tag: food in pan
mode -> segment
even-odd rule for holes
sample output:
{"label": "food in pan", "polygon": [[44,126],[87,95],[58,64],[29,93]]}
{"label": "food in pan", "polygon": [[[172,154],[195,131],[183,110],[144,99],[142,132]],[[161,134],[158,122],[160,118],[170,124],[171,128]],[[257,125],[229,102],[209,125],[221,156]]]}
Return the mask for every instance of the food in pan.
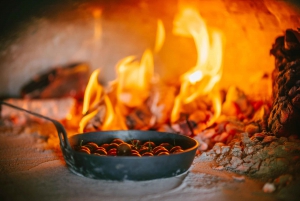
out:
{"label": "food in pan", "polygon": [[149,140],[150,141],[143,142],[137,139],[134,139],[129,142],[126,142],[119,138],[115,138],[109,143],[97,144],[94,142],[89,142],[83,144],[82,141],[79,146],[75,147],[75,150],[81,152],[89,154],[97,155],[102,156],[134,156],[138,157],[147,156],[155,156],[166,155],[183,152],[184,151],[181,146],[172,145],[166,142],[157,145],[153,142]]}

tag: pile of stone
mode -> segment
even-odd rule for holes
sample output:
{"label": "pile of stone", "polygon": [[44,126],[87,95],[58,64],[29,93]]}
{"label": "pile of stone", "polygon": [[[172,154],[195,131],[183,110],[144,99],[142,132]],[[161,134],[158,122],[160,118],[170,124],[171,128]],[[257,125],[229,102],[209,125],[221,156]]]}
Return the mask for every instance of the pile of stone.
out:
{"label": "pile of stone", "polygon": [[214,160],[217,165],[214,169],[221,170],[228,170],[243,174],[248,174],[255,177],[274,178],[282,174],[299,172],[300,168],[300,140],[294,136],[277,138],[269,133],[255,133],[251,138],[247,132],[234,135],[236,136],[228,144],[220,143],[216,143],[210,151],[203,152],[200,156],[200,160]]}

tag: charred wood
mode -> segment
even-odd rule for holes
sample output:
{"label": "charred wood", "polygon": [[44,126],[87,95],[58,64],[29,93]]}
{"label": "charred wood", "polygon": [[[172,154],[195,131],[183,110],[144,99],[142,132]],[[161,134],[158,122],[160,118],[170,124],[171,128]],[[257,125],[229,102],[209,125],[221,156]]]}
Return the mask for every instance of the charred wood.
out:
{"label": "charred wood", "polygon": [[127,115],[126,116],[126,124],[128,128],[128,129],[141,130],[146,130],[150,129],[150,123],[152,116],[152,115],[148,107],[144,106],[144,107],[135,108],[134,110]]}
{"label": "charred wood", "polygon": [[275,69],[272,74],[273,82],[273,102],[272,109],[270,115],[268,119],[268,129],[272,132],[277,136],[289,136],[295,134],[300,135],[300,92],[300,33],[294,30],[286,30],[285,35],[277,38],[270,52],[275,58]]}
{"label": "charred wood", "polygon": [[69,97],[73,97],[77,99],[82,99],[84,92],[86,86],[89,78],[89,66],[85,64],[74,64],[66,66],[59,66],[49,71],[39,75],[35,77],[22,87],[21,92],[21,96],[24,98],[31,98],[29,99],[38,98],[56,98]]}

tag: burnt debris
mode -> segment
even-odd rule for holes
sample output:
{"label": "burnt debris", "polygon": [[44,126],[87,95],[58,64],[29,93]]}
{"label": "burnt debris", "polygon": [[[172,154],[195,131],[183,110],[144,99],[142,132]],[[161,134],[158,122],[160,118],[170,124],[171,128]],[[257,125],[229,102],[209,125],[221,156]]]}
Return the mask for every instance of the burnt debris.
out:
{"label": "burnt debris", "polygon": [[283,136],[288,136],[296,134],[299,135],[300,125],[300,56],[300,32],[293,30],[289,29],[285,31],[285,35],[277,38],[270,52],[275,58],[275,68],[272,74],[273,84],[273,102],[272,109],[270,115],[268,119],[268,129],[272,132],[278,137]]}

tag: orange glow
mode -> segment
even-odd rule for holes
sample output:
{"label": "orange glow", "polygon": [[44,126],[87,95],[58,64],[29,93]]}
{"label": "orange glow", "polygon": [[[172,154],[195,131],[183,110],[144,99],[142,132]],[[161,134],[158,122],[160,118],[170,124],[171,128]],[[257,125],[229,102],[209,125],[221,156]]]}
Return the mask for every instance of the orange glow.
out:
{"label": "orange glow", "polygon": [[86,125],[99,111],[98,106],[101,105],[105,105],[106,109],[105,118],[101,126],[101,130],[106,130],[127,129],[124,118],[126,114],[121,113],[122,104],[128,107],[137,107],[142,105],[148,97],[150,92],[151,82],[153,75],[153,60],[151,50],[146,50],[142,57],[140,62],[134,60],[133,56],[126,57],[117,64],[117,72],[118,78],[112,83],[118,83],[112,87],[116,87],[114,96],[118,97],[116,102],[112,102],[110,98],[106,93],[103,87],[98,83],[98,77],[101,70],[95,70],[92,74],[85,91],[84,97],[83,108],[82,112],[84,116],[81,121],[79,128],[80,132],[83,132]]}
{"label": "orange glow", "polygon": [[158,20],[157,25],[156,41],[155,43],[154,52],[158,52],[161,48],[164,42],[165,38],[165,32],[163,24],[164,23],[160,20]]}
{"label": "orange glow", "polygon": [[209,97],[212,103],[214,111],[214,116],[209,120],[208,124],[210,124],[221,114],[221,104],[220,97],[217,91],[217,85],[221,78],[222,72],[221,64],[222,62],[222,45],[221,34],[217,32],[208,32],[205,22],[195,10],[189,9],[184,9],[175,17],[173,30],[174,34],[186,37],[192,37],[195,43],[198,57],[197,60],[196,65],[180,77],[181,83],[181,87],[179,95],[176,98],[174,107],[171,116],[171,121],[174,122],[179,118],[183,105],[186,105],[194,101],[200,97]]}
{"label": "orange glow", "polygon": [[107,95],[105,95],[104,100],[106,107],[107,110],[106,111],[105,119],[103,124],[101,130],[127,130],[127,127],[124,121],[123,117],[119,111],[119,108],[116,106],[115,108]]}
{"label": "orange glow", "polygon": [[209,126],[213,124],[218,118],[221,114],[222,108],[221,95],[219,90],[213,90],[210,94],[211,97],[214,110],[214,116],[209,119],[207,123],[207,126]]}
{"label": "orange glow", "polygon": [[71,120],[73,117],[73,115],[69,113],[66,117],[66,120]]}
{"label": "orange glow", "polygon": [[95,8],[92,12],[92,13],[94,20],[94,39],[96,40],[100,39],[102,33],[101,18],[102,10],[98,8],[96,10]]}

